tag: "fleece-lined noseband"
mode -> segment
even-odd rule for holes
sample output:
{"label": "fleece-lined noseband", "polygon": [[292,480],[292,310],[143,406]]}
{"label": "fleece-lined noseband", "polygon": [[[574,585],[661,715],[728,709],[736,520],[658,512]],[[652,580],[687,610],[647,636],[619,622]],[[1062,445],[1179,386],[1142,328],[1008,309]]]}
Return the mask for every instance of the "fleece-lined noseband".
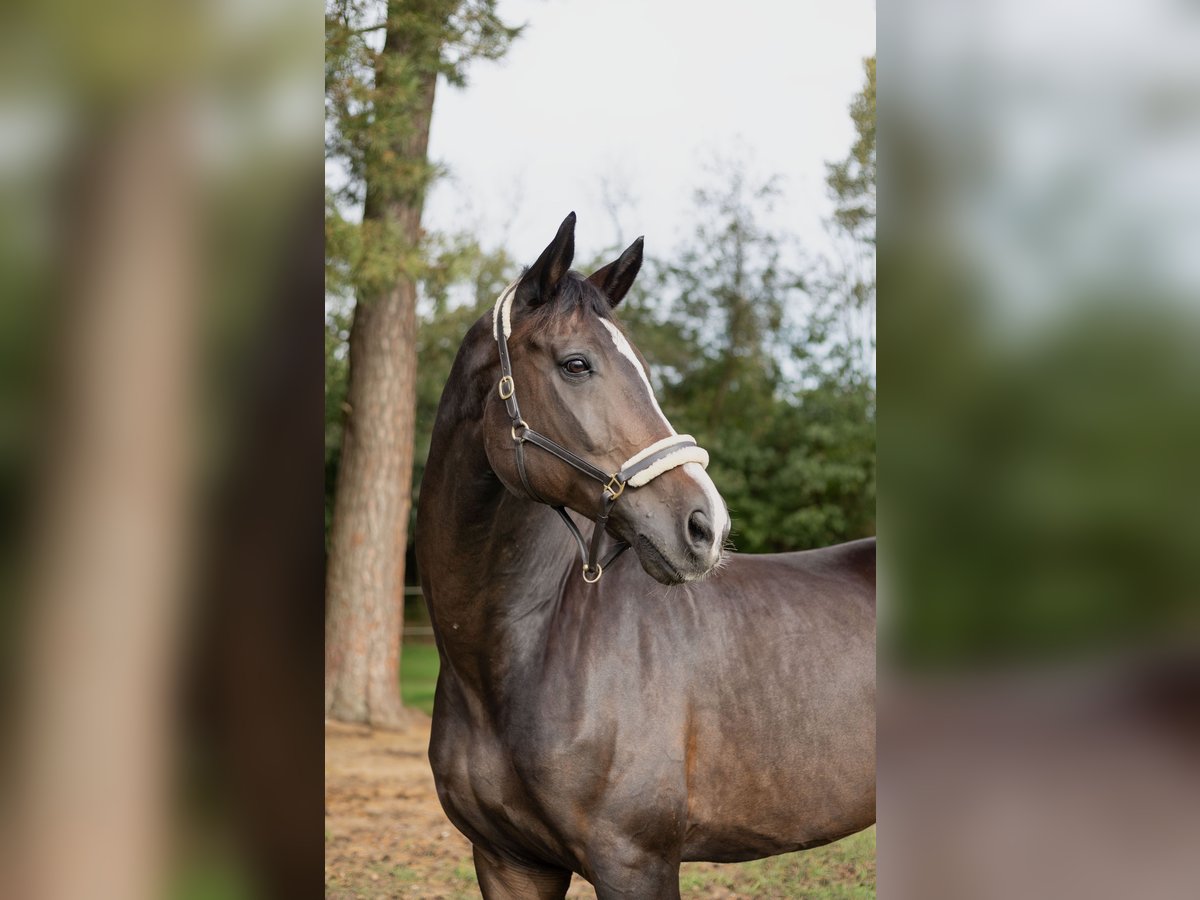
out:
{"label": "fleece-lined noseband", "polygon": [[[627,487],[635,489],[643,486],[664,473],[689,462],[696,462],[707,468],[709,454],[689,435],[673,434],[650,445],[627,460],[616,473],[610,474],[571,452],[552,440],[530,428],[521,415],[517,400],[508,343],[511,332],[511,308],[517,284],[513,282],[498,298],[493,311],[493,331],[498,345],[501,373],[498,391],[512,422],[511,433],[514,443],[518,471],[525,489],[534,500],[552,507],[568,527],[578,545],[583,563],[582,575],[587,583],[598,583],[604,571],[629,545],[619,540],[602,564],[596,560],[612,508]],[[525,443],[533,444],[554,455],[574,468],[604,485],[590,543],[586,542],[564,507],[545,500],[532,486],[527,475],[524,454]]]}

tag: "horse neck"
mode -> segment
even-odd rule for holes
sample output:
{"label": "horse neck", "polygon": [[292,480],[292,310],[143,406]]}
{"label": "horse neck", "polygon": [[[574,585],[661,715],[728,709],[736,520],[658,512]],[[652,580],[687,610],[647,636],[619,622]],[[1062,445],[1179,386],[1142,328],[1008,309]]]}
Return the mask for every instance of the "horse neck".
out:
{"label": "horse neck", "polygon": [[[480,415],[444,416],[440,409],[421,490],[417,536],[420,570],[433,625],[444,656],[465,686],[480,692],[493,692],[501,686],[504,675],[519,668],[523,659],[537,657],[549,623],[561,598],[565,576],[573,562],[574,544],[551,508],[514,496],[491,471],[483,445]],[[448,385],[443,397],[462,396]]]}

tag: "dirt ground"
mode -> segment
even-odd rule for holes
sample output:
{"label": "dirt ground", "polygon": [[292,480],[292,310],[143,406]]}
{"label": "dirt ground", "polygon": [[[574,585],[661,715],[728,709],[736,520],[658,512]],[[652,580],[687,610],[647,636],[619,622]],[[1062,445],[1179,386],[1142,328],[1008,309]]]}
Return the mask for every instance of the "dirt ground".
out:
{"label": "dirt ground", "polygon": [[[433,779],[426,756],[430,719],[414,710],[412,726],[401,732],[372,731],[368,728],[325,723],[325,790],[326,896],[330,898],[479,898],[469,843],[447,820],[437,800]],[[569,898],[596,897],[589,884],[576,877]]]}
{"label": "dirt ground", "polygon": [[[439,805],[426,755],[431,720],[415,710],[411,726],[400,732],[371,731],[367,728],[326,722],[325,737],[325,889],[327,898],[444,898],[448,900],[478,900],[479,894],[468,841],[449,823]],[[749,875],[752,869],[696,862],[685,866],[684,896],[706,900],[740,897],[874,897],[874,836],[858,853],[870,859],[868,864],[838,862],[833,871],[814,870],[799,881],[817,890],[794,891],[789,885],[797,882],[788,875],[783,882],[758,874],[754,883],[731,879],[733,869]],[[576,875],[568,898],[595,898],[592,887]]]}

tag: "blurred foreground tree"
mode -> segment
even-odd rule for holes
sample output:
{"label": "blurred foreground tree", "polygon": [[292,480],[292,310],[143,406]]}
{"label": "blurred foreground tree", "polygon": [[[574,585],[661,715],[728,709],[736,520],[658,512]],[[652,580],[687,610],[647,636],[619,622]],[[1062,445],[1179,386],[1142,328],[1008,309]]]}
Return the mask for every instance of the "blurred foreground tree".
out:
{"label": "blurred foreground tree", "polygon": [[[348,358],[334,361],[348,366],[344,397],[334,398],[344,414],[334,502],[328,535],[325,690],[326,717],[385,726],[399,724],[404,718],[398,687],[405,559],[410,508],[416,387],[417,281],[423,272],[424,246],[421,219],[426,191],[437,171],[427,157],[429,129],[438,77],[459,85],[471,59],[500,57],[518,32],[499,21],[493,0],[389,0],[386,4],[356,0],[333,0],[326,6],[326,158],[346,176],[343,185],[326,191],[327,291],[336,299],[355,299],[348,327]],[[344,212],[362,207],[361,223]]]}

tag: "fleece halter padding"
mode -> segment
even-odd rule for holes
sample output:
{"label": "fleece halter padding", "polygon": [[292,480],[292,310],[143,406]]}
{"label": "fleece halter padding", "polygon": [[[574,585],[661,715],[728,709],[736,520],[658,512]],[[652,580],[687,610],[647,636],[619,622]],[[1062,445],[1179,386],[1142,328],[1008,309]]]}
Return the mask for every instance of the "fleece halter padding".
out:
{"label": "fleece halter padding", "polygon": [[[689,435],[670,435],[640,451],[623,464],[620,471],[626,475],[626,481],[629,486],[635,488],[643,486],[655,478],[674,468],[693,462],[700,464],[703,468],[707,468],[710,459],[707,451],[697,445],[693,437]],[[637,469],[636,474],[628,474],[634,471],[634,467],[646,460],[650,460],[649,465]],[[671,451],[665,455],[659,455],[667,450]]]}
{"label": "fleece halter padding", "polygon": [[[674,468],[693,462],[707,468],[710,455],[689,435],[670,434],[628,458],[616,473],[610,474],[530,428],[521,415],[517,400],[508,343],[511,332],[511,311],[518,280],[505,287],[493,309],[493,334],[497,342],[501,368],[498,390],[512,423],[511,430],[519,475],[526,490],[535,501],[551,506],[569,528],[578,545],[583,562],[583,579],[590,584],[599,581],[605,567],[611,564],[629,545],[619,541],[603,563],[597,561],[598,552],[612,507],[627,487],[637,489]],[[594,522],[592,537],[589,545],[562,505],[551,503],[540,496],[530,483],[525,464],[524,447],[527,442],[539,447],[604,485],[599,510]]]}

